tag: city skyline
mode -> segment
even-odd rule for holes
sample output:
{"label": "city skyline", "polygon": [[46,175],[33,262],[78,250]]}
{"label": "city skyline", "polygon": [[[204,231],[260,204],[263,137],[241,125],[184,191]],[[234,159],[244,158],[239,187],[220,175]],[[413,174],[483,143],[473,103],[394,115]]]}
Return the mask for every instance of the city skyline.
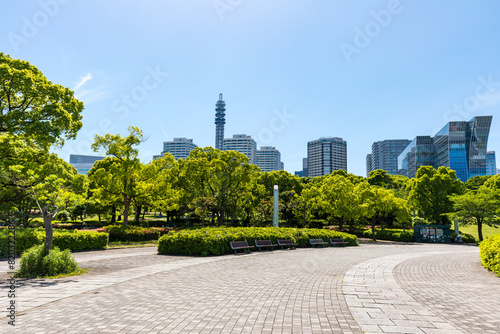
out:
{"label": "city skyline", "polygon": [[452,121],[466,121],[476,116],[494,115],[487,150],[500,152],[500,134],[497,117],[500,106],[500,34],[500,23],[497,19],[500,5],[497,1],[441,3],[428,0],[415,1],[397,0],[362,2],[315,0],[308,2],[293,0],[227,2],[224,10],[213,2],[168,2],[123,0],[118,7],[114,2],[90,0],[85,2],[54,0],[42,0],[38,2],[7,2],[0,13],[1,23],[2,52],[27,61],[41,70],[49,80],[74,90],[77,98],[84,102],[83,127],[75,140],[67,142],[63,149],[52,149],[67,161],[70,154],[94,155],[90,147],[95,136],[108,133],[126,135],[128,126],[133,125],[142,129],[148,139],[139,146],[141,161],[148,162],[158,153],[162,142],[181,137],[191,137],[201,147],[214,146],[214,104],[222,91],[227,106],[225,132],[229,134],[244,133],[252,135],[260,146],[279,147],[286,170],[293,173],[302,169],[302,158],[307,157],[307,142],[322,137],[340,137],[349,142],[347,172],[366,176],[366,156],[374,142],[392,138],[413,138],[421,134],[435,135],[442,124]]}

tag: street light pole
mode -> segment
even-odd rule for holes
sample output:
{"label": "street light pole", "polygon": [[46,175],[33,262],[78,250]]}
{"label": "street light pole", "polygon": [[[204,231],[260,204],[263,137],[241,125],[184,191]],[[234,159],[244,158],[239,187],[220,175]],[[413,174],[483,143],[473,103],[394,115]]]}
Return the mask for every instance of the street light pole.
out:
{"label": "street light pole", "polygon": [[273,227],[279,227],[279,198],[279,194],[278,185],[274,185],[274,190],[273,209]]}

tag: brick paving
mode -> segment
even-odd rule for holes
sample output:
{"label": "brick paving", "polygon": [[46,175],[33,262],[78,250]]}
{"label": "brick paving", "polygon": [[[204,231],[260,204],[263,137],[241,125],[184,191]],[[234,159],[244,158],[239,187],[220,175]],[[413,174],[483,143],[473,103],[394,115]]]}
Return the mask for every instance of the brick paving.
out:
{"label": "brick paving", "polygon": [[[17,316],[15,329],[7,324],[5,311],[8,301],[5,293],[0,294],[0,333],[384,333],[498,333],[500,326],[500,279],[480,267],[477,247],[453,245],[424,245],[370,244],[357,247],[289,250],[214,257],[190,257],[157,255],[155,249],[147,248],[80,253],[75,254],[82,267],[91,268],[90,272],[84,275],[54,280],[18,280],[16,291]],[[6,291],[5,279],[0,284],[1,292]],[[7,265],[5,261],[0,261],[2,269]]]}

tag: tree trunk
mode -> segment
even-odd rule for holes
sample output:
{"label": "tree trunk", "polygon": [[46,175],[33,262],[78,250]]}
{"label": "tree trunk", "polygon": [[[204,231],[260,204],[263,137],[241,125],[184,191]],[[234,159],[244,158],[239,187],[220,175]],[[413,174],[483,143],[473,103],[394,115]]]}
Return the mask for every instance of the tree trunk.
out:
{"label": "tree trunk", "polygon": [[134,220],[138,222],[139,220],[140,222],[140,218],[142,207],[141,205],[137,205],[135,208],[135,215]]}
{"label": "tree trunk", "polygon": [[483,241],[482,226],[482,219],[477,219],[478,231],[478,233],[479,241]]}
{"label": "tree trunk", "polygon": [[113,204],[111,211],[112,211],[111,215],[112,213],[111,219],[111,223],[116,223],[116,208]]}
{"label": "tree trunk", "polygon": [[53,229],[52,224],[53,214],[51,214],[46,210],[48,209],[44,209],[43,212],[43,216],[45,232],[46,232],[45,248],[48,252],[51,248],[52,250],[53,240]]}
{"label": "tree trunk", "polygon": [[128,218],[130,207],[130,200],[129,200],[127,195],[124,195],[124,203],[123,220],[123,225],[124,227],[128,225]]}
{"label": "tree trunk", "polygon": [[98,215],[98,220],[100,224],[101,222],[101,214],[100,213],[96,214]]}
{"label": "tree trunk", "polygon": [[373,219],[372,224],[372,240],[375,241],[376,241],[375,225],[376,221],[377,220]]}
{"label": "tree trunk", "polygon": [[142,220],[145,220],[145,216],[146,210],[149,208],[144,208],[144,211],[142,213]]}

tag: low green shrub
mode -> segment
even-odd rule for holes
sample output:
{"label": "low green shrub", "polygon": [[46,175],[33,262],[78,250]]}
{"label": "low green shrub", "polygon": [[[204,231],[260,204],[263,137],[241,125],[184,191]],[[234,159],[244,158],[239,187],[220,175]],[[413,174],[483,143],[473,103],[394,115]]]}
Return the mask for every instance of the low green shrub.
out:
{"label": "low green shrub", "polygon": [[[462,238],[463,243],[476,243],[476,240],[474,236],[470,234],[465,233],[461,233],[459,234],[463,237]],[[454,230],[450,230],[452,231],[451,235],[452,243],[453,241],[457,235],[458,234],[454,233]]]}
{"label": "low green shrub", "polygon": [[125,227],[121,225],[111,225],[103,227],[103,231],[104,230],[109,233],[109,242],[120,241],[141,241],[158,240],[160,236],[167,233],[169,229],[159,228],[146,228],[137,226],[133,226],[129,225]]}
{"label": "low green shrub", "polygon": [[254,240],[271,240],[275,245],[278,239],[290,239],[299,244],[299,247],[309,247],[309,238],[322,238],[326,241],[330,238],[343,238],[349,245],[354,246],[358,245],[356,236],[349,234],[335,231],[320,229],[275,228],[273,227],[243,227],[235,228],[210,227],[198,229],[188,229],[162,236],[159,240],[158,249],[158,253],[163,254],[194,255],[199,255],[203,256],[228,254],[232,252],[229,243],[232,241],[237,241],[246,240],[249,245],[254,245]]}
{"label": "low green shrub", "polygon": [[[106,249],[108,242],[108,234],[106,233],[93,231],[83,231],[73,230],[69,231],[63,230],[54,230],[53,239],[53,245],[63,249],[68,249],[71,251],[76,251],[90,249]],[[34,228],[16,228],[15,235],[16,254],[21,254],[28,249],[36,245],[44,244],[45,240],[45,230],[42,228],[32,229]],[[0,256],[8,256],[8,233],[7,229],[0,229]]]}
{"label": "low green shrub", "polygon": [[80,269],[78,264],[68,249],[62,251],[57,247],[55,247],[48,252],[43,245],[36,245],[25,251],[21,257],[20,262],[20,268],[16,275],[18,277],[31,278],[57,276],[63,274],[69,274],[78,273]]}
{"label": "low green shrub", "polygon": [[[403,242],[414,242],[414,233],[413,229],[408,230],[398,229],[375,229],[376,240],[385,240]],[[352,233],[361,238],[367,238],[372,239],[372,233],[371,229],[360,229],[362,230],[357,230]]]}
{"label": "low green shrub", "polygon": [[498,234],[487,238],[479,243],[480,255],[481,262],[484,267],[493,272],[500,277],[500,234]]}

